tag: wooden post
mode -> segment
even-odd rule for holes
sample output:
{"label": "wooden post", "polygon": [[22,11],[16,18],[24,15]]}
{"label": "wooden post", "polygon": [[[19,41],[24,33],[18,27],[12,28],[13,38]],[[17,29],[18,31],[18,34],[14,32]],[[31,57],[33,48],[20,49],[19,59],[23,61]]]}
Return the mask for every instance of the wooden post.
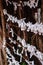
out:
{"label": "wooden post", "polygon": [[1,48],[0,51],[0,65],[3,65],[1,54]]}
{"label": "wooden post", "polygon": [[1,30],[1,26],[0,28],[0,65],[3,65],[1,53],[2,49],[2,39],[1,32],[2,34]]}
{"label": "wooden post", "polygon": [[[3,45],[6,44],[5,39],[6,41],[5,30],[5,24],[3,12],[2,0],[0,0],[0,10],[1,16],[2,28],[3,39],[2,40],[2,45]],[[2,46],[2,51],[4,59],[3,59],[5,63],[5,64],[2,65],[7,65],[7,61],[6,56],[5,48]]]}

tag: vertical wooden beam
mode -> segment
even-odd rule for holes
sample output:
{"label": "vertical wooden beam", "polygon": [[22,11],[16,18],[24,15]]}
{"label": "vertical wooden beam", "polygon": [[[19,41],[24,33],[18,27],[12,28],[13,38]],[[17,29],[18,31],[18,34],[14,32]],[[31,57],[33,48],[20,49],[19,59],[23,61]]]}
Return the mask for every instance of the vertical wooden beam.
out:
{"label": "vertical wooden beam", "polygon": [[1,53],[2,47],[2,42],[1,31],[1,26],[0,28],[0,65],[3,65]]}
{"label": "vertical wooden beam", "polygon": [[[5,31],[5,24],[3,12],[2,0],[0,0],[0,10],[1,16],[2,28],[3,32],[2,30],[3,36],[2,44],[5,45],[6,44],[5,39],[6,41],[6,37],[5,34],[6,36]],[[7,62],[5,49],[6,48],[2,47],[2,51],[4,58],[5,64],[2,65],[7,65]]]}
{"label": "vertical wooden beam", "polygon": [[3,65],[1,54],[1,48],[0,51],[0,65]]}

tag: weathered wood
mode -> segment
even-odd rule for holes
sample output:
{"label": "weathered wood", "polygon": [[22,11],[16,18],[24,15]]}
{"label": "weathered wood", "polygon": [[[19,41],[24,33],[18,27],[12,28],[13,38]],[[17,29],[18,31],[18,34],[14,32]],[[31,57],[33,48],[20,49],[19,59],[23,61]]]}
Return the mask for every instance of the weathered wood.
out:
{"label": "weathered wood", "polygon": [[[3,36],[2,45],[5,44],[6,44],[5,39],[6,39],[5,34],[5,24],[3,12],[2,0],[0,0],[0,9],[1,17],[2,29]],[[6,63],[2,65],[7,65],[6,56],[5,48],[2,47],[1,49],[4,57],[5,62]],[[2,61],[2,60],[1,59],[1,61]]]}
{"label": "weathered wood", "polygon": [[1,32],[1,27],[0,29],[0,65],[3,65],[2,58],[1,54],[2,56],[1,52],[2,48],[2,43]]}
{"label": "weathered wood", "polygon": [[2,59],[1,54],[2,56],[1,52],[1,48],[0,50],[0,65],[3,65]]}

